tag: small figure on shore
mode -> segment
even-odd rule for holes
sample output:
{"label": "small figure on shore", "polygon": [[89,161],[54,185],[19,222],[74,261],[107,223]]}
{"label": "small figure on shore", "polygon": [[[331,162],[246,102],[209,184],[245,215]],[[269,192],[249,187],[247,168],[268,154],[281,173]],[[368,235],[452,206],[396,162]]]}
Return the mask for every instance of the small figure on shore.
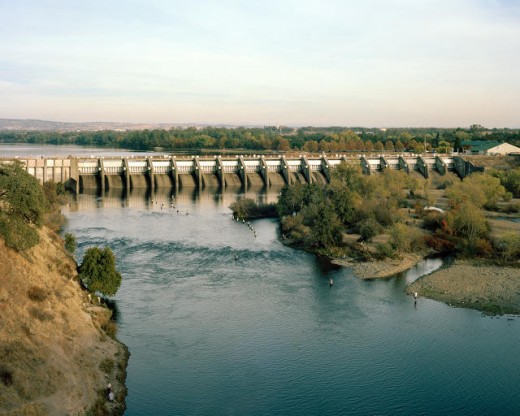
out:
{"label": "small figure on shore", "polygon": [[414,303],[418,302],[417,301],[418,294],[415,290],[413,293],[414,299]]}
{"label": "small figure on shore", "polygon": [[329,287],[332,287],[334,283],[332,276],[329,280]]}
{"label": "small figure on shore", "polygon": [[236,253],[234,257],[236,263],[237,260],[238,262],[238,256]]}

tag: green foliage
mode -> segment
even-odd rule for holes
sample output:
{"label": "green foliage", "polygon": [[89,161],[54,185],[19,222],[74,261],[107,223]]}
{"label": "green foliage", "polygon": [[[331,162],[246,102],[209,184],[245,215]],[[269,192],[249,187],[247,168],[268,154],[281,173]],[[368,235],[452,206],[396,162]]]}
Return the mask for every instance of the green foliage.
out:
{"label": "green foliage", "polygon": [[402,223],[395,223],[390,230],[390,243],[393,249],[399,252],[412,252],[421,246],[420,241],[420,233],[416,228],[410,227]]}
{"label": "green foliage", "polygon": [[324,248],[339,246],[342,242],[342,225],[334,211],[330,205],[323,205],[317,210],[318,214],[315,216],[314,220],[310,226],[310,232],[305,241],[306,245],[313,247]]}
{"label": "green foliage", "polygon": [[93,247],[88,249],[84,256],[83,261],[78,270],[80,279],[87,288],[92,292],[98,292],[109,297],[115,295],[121,284],[122,277],[120,273],[116,270],[115,257],[111,249],[107,247],[102,249],[98,247]]}
{"label": "green foliage", "polygon": [[394,248],[391,244],[385,243],[381,244],[377,244],[376,246],[376,250],[375,257],[378,259],[393,258],[396,256],[396,252]]}
{"label": "green foliage", "polygon": [[0,212],[0,234],[4,239],[7,246],[16,250],[17,251],[24,251],[38,244],[39,242],[39,235],[37,229],[33,226],[25,222],[22,218],[15,216],[10,216],[3,212]]}
{"label": "green foliage", "polygon": [[374,217],[368,217],[360,222],[358,225],[358,230],[360,235],[363,240],[368,242],[372,240],[378,233],[380,229],[380,227]]}
{"label": "green foliage", "polygon": [[451,228],[456,236],[465,237],[473,241],[480,237],[486,236],[488,230],[487,227],[487,222],[485,217],[481,210],[480,210],[474,205],[470,203],[465,203],[455,210],[449,213],[447,217],[449,227]]}
{"label": "green foliage", "polygon": [[65,249],[71,253],[73,255],[74,255],[77,248],[77,243],[75,235],[71,233],[66,233],[64,236],[65,244],[64,242]]}
{"label": "green foliage", "polygon": [[11,164],[0,164],[0,210],[10,216],[14,216],[18,217],[26,223],[42,226],[45,212],[49,210],[49,205],[41,187],[36,178],[27,173],[19,163]]}
{"label": "green foliage", "polygon": [[66,191],[64,185],[60,182],[56,183],[52,181],[48,181],[43,184],[43,191],[45,195],[47,200],[52,207],[55,207],[63,204],[66,200]]}
{"label": "green foliage", "polygon": [[258,218],[277,217],[277,204],[258,204],[253,200],[248,198],[244,198],[237,201],[233,203],[230,207],[233,212],[234,216],[240,219],[249,219]]}
{"label": "green foliage", "polygon": [[499,200],[503,199],[507,196],[505,188],[501,184],[498,178],[482,173],[474,173],[460,182],[455,182],[447,189],[446,193],[453,207],[464,203],[469,202],[477,207],[483,207],[487,209],[496,209]]}
{"label": "green foliage", "polygon": [[505,187],[505,189],[511,193],[514,198],[520,198],[520,167],[515,169],[503,170],[493,170],[489,173],[500,180],[501,185]]}

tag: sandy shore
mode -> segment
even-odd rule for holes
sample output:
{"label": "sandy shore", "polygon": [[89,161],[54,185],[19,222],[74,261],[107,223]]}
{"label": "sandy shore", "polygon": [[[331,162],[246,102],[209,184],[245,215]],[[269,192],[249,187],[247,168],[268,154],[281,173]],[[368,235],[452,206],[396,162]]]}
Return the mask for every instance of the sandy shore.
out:
{"label": "sandy shore", "polygon": [[493,314],[520,314],[520,268],[488,266],[476,265],[466,261],[457,261],[448,268],[439,270],[412,283],[405,291],[409,294],[417,290],[419,297],[425,297],[437,300],[456,306],[476,309]]}
{"label": "sandy shore", "polygon": [[423,260],[423,256],[411,253],[407,253],[402,255],[400,259],[387,259],[379,261],[374,260],[374,261],[361,262],[350,259],[333,259],[332,263],[345,267],[351,268],[356,276],[362,279],[387,278],[391,277],[396,274],[405,271],[409,269],[422,260]]}

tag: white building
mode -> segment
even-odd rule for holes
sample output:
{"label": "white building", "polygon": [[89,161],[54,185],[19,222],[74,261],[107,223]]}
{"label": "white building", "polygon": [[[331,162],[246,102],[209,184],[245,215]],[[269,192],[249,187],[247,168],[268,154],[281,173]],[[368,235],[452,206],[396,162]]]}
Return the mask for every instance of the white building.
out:
{"label": "white building", "polygon": [[520,154],[520,148],[516,146],[512,145],[508,143],[503,143],[488,149],[485,152],[486,155],[501,155],[516,154]]}

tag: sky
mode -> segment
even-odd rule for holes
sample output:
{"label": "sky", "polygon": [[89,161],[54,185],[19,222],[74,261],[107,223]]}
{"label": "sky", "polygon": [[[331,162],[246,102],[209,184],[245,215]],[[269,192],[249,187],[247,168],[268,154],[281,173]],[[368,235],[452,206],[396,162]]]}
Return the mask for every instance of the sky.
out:
{"label": "sky", "polygon": [[520,127],[520,0],[132,0],[0,0],[0,118],[25,118],[75,122],[102,121],[149,123],[194,123],[251,125],[403,127],[467,127],[475,123],[490,127]]}

